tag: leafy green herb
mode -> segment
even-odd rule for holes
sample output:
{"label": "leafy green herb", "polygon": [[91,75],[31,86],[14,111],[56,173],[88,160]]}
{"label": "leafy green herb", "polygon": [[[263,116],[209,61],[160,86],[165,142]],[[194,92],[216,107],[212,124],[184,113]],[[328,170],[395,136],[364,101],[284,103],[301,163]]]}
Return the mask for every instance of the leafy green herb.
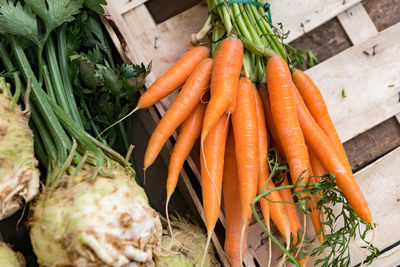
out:
{"label": "leafy green herb", "polygon": [[391,88],[394,87],[396,86],[393,84],[387,86]]}
{"label": "leafy green herb", "polygon": [[96,13],[100,15],[104,15],[104,10],[101,5],[105,5],[107,4],[106,0],[85,0],[84,2],[84,6]]}
{"label": "leafy green herb", "polygon": [[345,98],[347,97],[344,87],[341,92],[342,97]]}
{"label": "leafy green herb", "polygon": [[0,6],[0,33],[5,34],[9,34],[19,36],[27,39],[33,41],[36,45],[40,45],[38,34],[38,27],[35,14],[31,12],[27,9],[22,6],[20,2],[14,3],[10,1],[4,1]]}
{"label": "leafy green herb", "polygon": [[46,35],[54,29],[59,26],[65,22],[69,22],[74,20],[74,15],[78,14],[83,4],[83,0],[25,0],[25,3],[32,9],[34,13],[42,19],[46,27]]}

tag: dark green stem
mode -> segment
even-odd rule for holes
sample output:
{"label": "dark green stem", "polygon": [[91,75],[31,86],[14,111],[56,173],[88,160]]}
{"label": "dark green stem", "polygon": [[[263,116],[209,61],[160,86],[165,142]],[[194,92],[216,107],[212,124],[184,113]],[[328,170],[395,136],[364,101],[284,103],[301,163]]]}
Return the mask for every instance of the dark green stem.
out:
{"label": "dark green stem", "polygon": [[68,101],[66,96],[65,91],[60,73],[60,67],[59,69],[57,58],[55,46],[52,38],[49,38],[45,47],[50,74],[55,94],[57,100],[57,104],[61,107],[68,116],[72,116]]}
{"label": "dark green stem", "polygon": [[83,126],[73,94],[73,90],[70,79],[70,75],[68,66],[67,57],[67,53],[66,30],[66,24],[64,23],[56,34],[57,39],[58,57],[58,62],[60,67],[60,71],[62,81],[64,86],[65,94],[67,101],[69,105],[69,109],[71,112],[72,117],[76,124],[83,128]]}
{"label": "dark green stem", "polygon": [[20,71],[26,80],[31,76],[32,97],[33,101],[39,112],[42,118],[54,141],[57,152],[57,159],[61,164],[65,161],[67,157],[66,148],[71,147],[71,142],[68,136],[61,125],[53,111],[52,108],[46,100],[47,94],[43,90],[37,80],[31,68],[28,60],[21,46],[15,37],[10,37],[10,42],[15,56],[19,66]]}
{"label": "dark green stem", "polygon": [[43,74],[45,82],[46,90],[47,90],[47,94],[55,101],[57,101],[54,91],[50,75],[47,65],[43,65]]}

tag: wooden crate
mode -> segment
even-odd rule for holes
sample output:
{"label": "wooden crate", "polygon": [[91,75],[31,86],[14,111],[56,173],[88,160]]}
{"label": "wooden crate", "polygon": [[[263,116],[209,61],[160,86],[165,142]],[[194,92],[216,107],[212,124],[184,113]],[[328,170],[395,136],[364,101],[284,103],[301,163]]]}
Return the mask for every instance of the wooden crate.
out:
{"label": "wooden crate", "polygon": [[[394,116],[400,122],[400,105],[399,101],[400,81],[400,23],[395,24],[379,32],[360,0],[270,0],[273,22],[283,24],[290,32],[287,41],[290,42],[300,38],[317,27],[336,17],[342,26],[352,46],[306,71],[320,87],[342,142],[349,140]],[[107,12],[120,33],[119,37],[108,27],[115,43],[127,56],[132,62],[153,62],[153,70],[146,82],[147,87],[186,51],[192,33],[199,31],[207,16],[207,6],[201,3],[161,23],[156,24],[145,4],[146,0],[108,0]],[[392,255],[375,261],[374,266],[396,266],[400,261],[400,253],[390,255],[398,249],[400,216],[400,184],[397,180],[400,170],[400,146],[356,173],[355,178],[366,196],[377,227],[374,244],[385,253],[381,256]],[[264,244],[263,233],[257,223],[250,225],[249,234],[249,250],[245,259],[246,266],[266,266],[268,254],[268,243]],[[204,218],[201,203],[185,170],[181,174],[185,185],[188,190],[200,215]],[[164,99],[154,107],[157,111],[150,109],[155,121],[159,120],[158,114],[163,115],[175,96],[174,95]],[[356,242],[351,245],[352,265],[359,263],[364,257]],[[199,155],[193,155],[187,160],[191,170],[200,181],[200,173],[197,159]],[[214,234],[213,241],[223,263],[228,266],[220,241]],[[163,156],[165,165],[168,161],[168,152]],[[341,96],[344,88],[347,97]],[[224,219],[221,213],[220,218],[223,226]],[[148,126],[149,134],[154,126]],[[278,252],[274,250],[273,254],[275,259]],[[396,8],[400,8],[400,3],[396,3]],[[171,147],[170,141],[167,146]]]}

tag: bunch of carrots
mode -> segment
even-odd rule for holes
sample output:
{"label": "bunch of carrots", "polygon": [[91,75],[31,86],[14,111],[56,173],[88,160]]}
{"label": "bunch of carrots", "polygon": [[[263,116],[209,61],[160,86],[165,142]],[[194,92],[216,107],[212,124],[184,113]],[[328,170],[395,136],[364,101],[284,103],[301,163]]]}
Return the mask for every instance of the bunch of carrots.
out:
{"label": "bunch of carrots", "polygon": [[[226,227],[225,251],[232,266],[241,266],[246,248],[246,234],[252,215],[252,203],[258,195],[264,222],[269,231],[271,219],[286,241],[286,247],[279,247],[286,253],[281,262],[287,257],[298,266],[306,264],[308,258],[298,257],[304,237],[294,203],[293,195],[299,194],[304,209],[308,210],[319,242],[324,243],[324,217],[318,204],[319,194],[312,194],[300,189],[320,182],[325,173],[334,174],[337,185],[347,199],[350,206],[361,219],[373,227],[372,219],[367,202],[355,180],[344,150],[319,89],[303,71],[293,68],[288,61],[283,44],[270,34],[267,41],[250,40],[270,24],[261,25],[246,37],[241,24],[251,26],[238,20],[246,13],[239,13],[229,19],[230,8],[215,1],[208,1],[210,9],[221,8],[213,16],[219,16],[222,20],[209,19],[195,39],[211,34],[211,39],[219,41],[211,43],[213,59],[207,47],[202,45],[193,46],[142,95],[135,110],[148,108],[181,86],[180,92],[152,134],[144,156],[144,170],[150,167],[167,140],[180,125],[180,131],[170,159],[166,189],[167,193],[166,212],[168,217],[168,203],[176,187],[180,171],[195,142],[200,138],[201,182],[206,225],[209,245],[218,218],[222,197],[225,205]],[[282,160],[286,159],[289,169],[278,189],[272,180],[268,160],[268,152],[271,147],[275,149]],[[258,10],[249,4],[247,11],[256,17]],[[239,11],[245,5],[232,3],[233,14],[236,4]],[[296,247],[294,254],[288,252],[289,246]],[[217,27],[212,31],[211,21]]]}

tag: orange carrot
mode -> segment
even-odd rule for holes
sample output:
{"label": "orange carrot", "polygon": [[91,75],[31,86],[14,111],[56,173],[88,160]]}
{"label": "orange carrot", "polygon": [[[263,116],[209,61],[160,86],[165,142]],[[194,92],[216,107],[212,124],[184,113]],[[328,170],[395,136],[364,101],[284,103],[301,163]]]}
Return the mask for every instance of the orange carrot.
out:
{"label": "orange carrot", "polygon": [[[258,189],[258,194],[274,188],[276,187],[270,179],[265,187],[265,184],[270,177],[268,166],[268,138],[263,107],[263,105],[259,94],[254,87],[255,103],[257,115],[258,135],[258,164],[259,168]],[[281,233],[286,239],[288,243],[290,240],[290,223],[286,211],[285,204],[277,202],[283,202],[278,191],[272,191],[267,199],[261,198],[260,201],[261,210],[268,229],[270,229],[269,224],[270,215],[275,224]],[[264,185],[265,189],[263,190]]]}
{"label": "orange carrot", "polygon": [[296,105],[299,121],[306,140],[311,150],[316,156],[326,171],[335,174],[336,183],[346,197],[350,205],[359,217],[372,225],[372,219],[368,204],[360,188],[353,178],[353,174],[346,165],[345,161],[336,150],[334,146],[316,122],[308,110],[295,85],[291,86]]}
{"label": "orange carrot", "polygon": [[246,242],[243,242],[242,246],[242,250],[240,253],[240,243],[242,223],[241,220],[241,211],[239,193],[239,183],[237,175],[237,170],[235,154],[235,146],[233,132],[230,130],[228,135],[225,154],[223,181],[223,192],[225,211],[226,227],[224,249],[227,256],[232,267],[238,267],[242,266],[240,259],[240,255],[244,255],[247,247]]}
{"label": "orange carrot", "polygon": [[[312,202],[314,203],[309,203],[308,206],[311,209],[310,216],[316,235],[318,233],[318,239],[321,245],[324,241],[324,233],[325,233],[324,229],[324,225],[321,224],[322,211],[317,208],[317,202]],[[311,176],[310,180],[311,183],[315,183],[315,178],[311,167],[310,173],[312,177]],[[311,196],[315,199],[319,196]]]}
{"label": "orange carrot", "polygon": [[309,151],[311,166],[315,179],[316,177],[316,182],[320,182],[320,176],[323,176],[325,173],[324,169],[319,161],[315,155],[310,149]]}
{"label": "orange carrot", "polygon": [[236,102],[237,92],[237,88],[236,88],[233,93],[233,95],[231,99],[230,103],[226,111],[226,113],[231,114],[235,112],[236,108]]}
{"label": "orange carrot", "polygon": [[211,91],[211,97],[207,107],[204,119],[202,132],[201,135],[201,142],[204,142],[205,137],[207,136],[209,132],[217,122],[220,117],[227,109],[235,95],[235,91],[237,91],[238,81],[240,74],[243,58],[243,44],[237,37],[228,37],[222,42],[215,56],[214,65],[212,72],[210,91]]}
{"label": "orange carrot", "polygon": [[166,187],[167,195],[167,202],[173,193],[176,187],[180,172],[183,166],[184,162],[189,154],[195,142],[200,136],[202,122],[206,106],[206,104],[200,102],[195,109],[183,123],[181,126],[180,132],[171,155],[168,170],[168,175]]}
{"label": "orange carrot", "polygon": [[[273,121],[272,115],[269,102],[269,97],[267,88],[264,86],[260,86],[259,89],[261,98],[263,102],[267,125],[271,135],[273,139],[272,140],[273,146],[278,154],[281,158],[283,155],[282,146],[279,139],[275,124]],[[292,193],[290,189],[283,189],[279,191],[280,195],[283,201],[293,203],[293,205],[289,203],[285,204],[286,211],[289,219],[291,232],[293,236],[294,242],[295,244],[298,240],[297,238],[298,232],[301,228],[299,220],[294,203],[294,201],[292,197]],[[281,186],[285,186],[289,185],[288,180],[285,173]]]}
{"label": "orange carrot", "polygon": [[257,194],[258,174],[258,141],[257,114],[255,104],[254,88],[251,82],[248,78],[241,78],[239,82],[236,111],[232,116],[232,123],[235,141],[235,147],[237,163],[241,205],[242,213],[242,242],[244,237],[244,231],[250,222],[252,213],[250,204]]}
{"label": "orange carrot", "polygon": [[303,134],[298,121],[294,99],[292,93],[292,86],[291,75],[287,64],[283,58],[276,54],[267,61],[266,72],[272,117],[285,155],[289,164],[290,172],[294,185],[300,177],[305,178],[299,182],[302,184],[307,183],[309,176],[310,165],[309,164],[308,153]]}
{"label": "orange carrot", "polygon": [[135,110],[149,107],[153,105],[161,99],[169,94],[183,84],[186,80],[191,74],[196,67],[201,61],[209,56],[209,52],[207,48],[203,46],[199,46],[194,48],[187,52],[171,67],[160,77],[154,82],[140,98],[135,109]]}
{"label": "orange carrot", "polygon": [[307,74],[300,70],[295,70],[292,75],[293,80],[303,99],[308,109],[315,120],[332,143],[339,154],[345,161],[347,168],[351,168],[343,146],[341,141],[339,137],[329,114],[327,107],[320,91],[315,84]]}
{"label": "orange carrot", "polygon": [[204,213],[208,238],[204,256],[203,257],[203,262],[206,255],[213,231],[217,222],[220,208],[222,183],[224,161],[225,147],[228,130],[228,116],[224,113],[210,132],[202,145],[201,152],[202,150],[201,161],[201,181]]}
{"label": "orange carrot", "polygon": [[[267,126],[268,129],[272,139],[275,144],[274,148],[275,148],[281,153],[283,153],[283,149],[279,139],[276,127],[273,121],[272,114],[269,101],[269,96],[267,88],[265,84],[261,84],[258,89],[263,103],[266,120]],[[281,157],[284,154],[280,154]]]}
{"label": "orange carrot", "polygon": [[206,58],[197,66],[184,85],[182,89],[173,103],[161,120],[154,131],[148,143],[144,158],[144,168],[147,169],[154,161],[165,143],[175,130],[191,113],[196,107],[196,106],[200,101],[201,97],[207,89],[210,83],[213,60],[209,58]]}

